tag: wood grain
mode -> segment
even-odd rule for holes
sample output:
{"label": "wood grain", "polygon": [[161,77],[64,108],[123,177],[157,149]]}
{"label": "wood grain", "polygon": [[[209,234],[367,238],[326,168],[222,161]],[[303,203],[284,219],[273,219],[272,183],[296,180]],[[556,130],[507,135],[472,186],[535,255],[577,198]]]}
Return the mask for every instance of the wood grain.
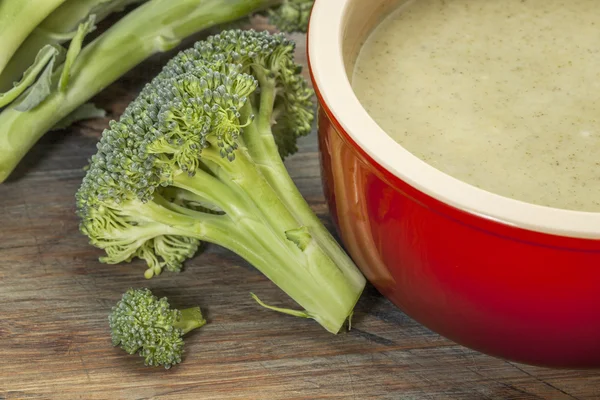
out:
{"label": "wood grain", "polygon": [[[238,257],[218,247],[210,246],[188,263],[182,274],[168,273],[147,282],[143,277],[144,266],[139,262],[115,266],[102,265],[96,260],[101,252],[90,246],[78,230],[78,222],[74,212],[74,196],[83,175],[82,167],[95,151],[96,141],[110,119],[117,117],[146,81],[158,72],[172,54],[158,56],[144,63],[97,97],[95,102],[109,110],[109,118],[79,124],[68,131],[49,134],[32,150],[11,180],[0,188],[0,399],[326,399],[400,399],[423,400],[534,399],[600,399],[600,374],[592,371],[551,370],[520,365],[485,356],[455,344],[418,325],[369,287],[359,303],[351,332],[331,336],[313,322],[274,313],[258,307],[250,297],[251,290],[271,304],[293,306],[290,300],[268,280]],[[148,286],[158,295],[167,295],[176,307],[201,305],[211,323],[187,337],[185,362],[169,370],[143,367],[142,359],[111,347],[106,314],[127,288]],[[320,186],[316,135],[302,139],[299,153],[288,160],[289,171],[314,209],[330,228],[330,222]],[[300,55],[304,52],[303,37],[298,37]]]}

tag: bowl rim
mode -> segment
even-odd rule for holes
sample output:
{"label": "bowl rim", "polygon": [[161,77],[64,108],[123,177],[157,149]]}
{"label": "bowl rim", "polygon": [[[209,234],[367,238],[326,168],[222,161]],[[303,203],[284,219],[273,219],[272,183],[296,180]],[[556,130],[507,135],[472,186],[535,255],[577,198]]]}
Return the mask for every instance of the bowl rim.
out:
{"label": "bowl rim", "polygon": [[452,177],[429,165],[409,152],[384,132],[362,107],[352,88],[346,73],[343,54],[343,40],[344,22],[348,7],[354,0],[316,0],[312,12],[307,36],[309,69],[316,88],[327,107],[348,136],[369,156],[382,167],[398,178],[420,191],[440,201],[471,214],[507,225],[537,232],[576,238],[600,239],[600,212],[573,211],[536,205],[495,194],[476,187]]}

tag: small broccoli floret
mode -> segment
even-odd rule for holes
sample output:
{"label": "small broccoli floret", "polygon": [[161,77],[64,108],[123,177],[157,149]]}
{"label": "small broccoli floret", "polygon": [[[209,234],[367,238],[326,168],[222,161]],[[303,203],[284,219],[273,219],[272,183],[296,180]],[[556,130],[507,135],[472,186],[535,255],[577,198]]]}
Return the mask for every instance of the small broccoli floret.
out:
{"label": "small broccoli floret", "polygon": [[126,262],[138,257],[147,261],[146,278],[156,276],[164,269],[179,271],[184,261],[193,256],[201,242],[215,243],[236,252],[261,271],[303,307],[304,311],[291,313],[315,319],[331,332],[338,332],[352,310],[366,283],[362,275],[315,215],[296,188],[283,163],[283,157],[295,152],[297,138],[310,132],[313,119],[312,93],[293,60],[294,44],[283,36],[263,32],[232,30],[213,36],[176,56],[127,109],[118,122],[113,121],[104,133],[77,195],[77,206],[82,232],[88,236],[92,244],[107,251],[101,261],[108,263]]}
{"label": "small broccoli floret", "polygon": [[166,298],[157,299],[149,289],[129,289],[113,309],[109,317],[109,322],[113,345],[118,346],[130,354],[140,353],[138,354],[145,359],[145,364],[151,366],[157,366],[161,365],[168,369],[172,366],[181,362],[184,346],[183,335],[195,329],[202,327],[206,322],[199,307],[194,307],[179,311],[171,308]]}
{"label": "small broccoli floret", "polygon": [[277,26],[282,31],[291,33],[296,32],[306,32],[311,10],[315,0],[283,0],[282,5],[269,11],[269,17],[272,24]]}

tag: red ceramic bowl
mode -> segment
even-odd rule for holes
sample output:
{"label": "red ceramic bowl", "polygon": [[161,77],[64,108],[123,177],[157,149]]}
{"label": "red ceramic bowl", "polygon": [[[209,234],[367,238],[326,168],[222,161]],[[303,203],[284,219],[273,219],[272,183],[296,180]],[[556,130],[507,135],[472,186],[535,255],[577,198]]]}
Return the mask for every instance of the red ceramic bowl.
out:
{"label": "red ceramic bowl", "polygon": [[344,244],[366,276],[383,294],[410,316],[431,329],[459,343],[488,354],[526,363],[557,367],[600,367],[600,213],[575,212],[538,206],[495,195],[452,178],[415,157],[386,135],[361,106],[352,90],[348,77],[361,44],[370,31],[399,2],[391,0],[317,0],[313,11],[308,38],[310,70],[320,103],[318,123],[324,186],[330,208]]}

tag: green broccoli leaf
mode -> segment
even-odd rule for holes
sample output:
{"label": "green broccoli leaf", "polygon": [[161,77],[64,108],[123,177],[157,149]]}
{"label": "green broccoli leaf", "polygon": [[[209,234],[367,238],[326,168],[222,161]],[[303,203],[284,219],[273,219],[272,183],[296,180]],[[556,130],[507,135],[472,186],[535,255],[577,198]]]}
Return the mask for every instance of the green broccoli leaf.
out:
{"label": "green broccoli leaf", "polygon": [[13,101],[35,82],[35,80],[42,71],[53,58],[57,56],[59,52],[57,48],[51,45],[45,45],[38,53],[33,64],[25,71],[21,80],[15,83],[12,89],[4,93],[0,94],[0,108],[4,107]]}
{"label": "green broccoli leaf", "polygon": [[81,51],[83,41],[86,35],[94,31],[96,27],[95,24],[96,16],[93,14],[88,17],[87,21],[79,25],[77,32],[71,41],[66,57],[59,83],[59,88],[61,91],[65,91],[68,85],[72,65]]}
{"label": "green broccoli leaf", "polygon": [[61,46],[55,45],[56,46],[51,46],[54,50],[43,71],[35,83],[31,86],[30,90],[22,94],[22,96],[17,99],[18,104],[14,107],[16,111],[25,112],[32,110],[45,100],[52,91],[52,77],[55,64],[61,61],[64,56],[64,50]]}

